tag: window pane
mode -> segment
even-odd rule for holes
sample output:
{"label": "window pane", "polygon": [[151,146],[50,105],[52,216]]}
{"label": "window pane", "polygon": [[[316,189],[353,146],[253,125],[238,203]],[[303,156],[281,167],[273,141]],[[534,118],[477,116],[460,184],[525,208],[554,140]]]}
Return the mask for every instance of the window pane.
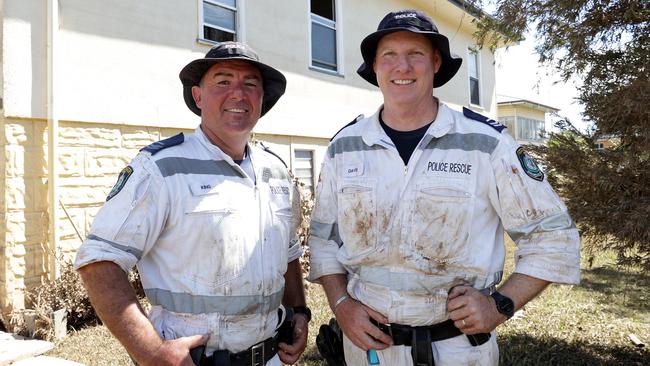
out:
{"label": "window pane", "polygon": [[507,117],[503,117],[499,118],[499,122],[504,125],[506,126],[506,127],[509,131],[511,135],[514,133],[514,117],[508,116]]}
{"label": "window pane", "polygon": [[470,92],[471,100],[470,100],[472,104],[478,105],[480,104],[479,91],[479,83],[478,79],[472,78],[470,78]]}
{"label": "window pane", "polygon": [[209,0],[206,2],[222,4],[235,8],[236,6],[236,0]]}
{"label": "window pane", "polygon": [[331,20],[335,20],[334,15],[335,14],[334,7],[334,0],[311,0],[311,12],[318,15]]}
{"label": "window pane", "polygon": [[235,11],[211,4],[204,2],[204,8],[203,6],[204,16],[204,22],[218,26],[224,28],[233,32],[235,32]]}
{"label": "window pane", "polygon": [[312,41],[312,57],[314,65],[317,66],[333,70],[337,70],[336,65],[336,31],[330,28],[325,27],[312,21],[311,43]]}
{"label": "window pane", "polygon": [[478,79],[478,60],[477,62],[478,54],[475,52],[470,52],[470,54],[468,62],[469,76]]}
{"label": "window pane", "polygon": [[210,40],[217,42],[235,41],[234,33],[227,32],[217,29],[206,26],[204,26],[204,38]]}
{"label": "window pane", "polygon": [[294,157],[293,168],[295,177],[308,188],[313,195],[313,152],[310,150],[294,150]]}

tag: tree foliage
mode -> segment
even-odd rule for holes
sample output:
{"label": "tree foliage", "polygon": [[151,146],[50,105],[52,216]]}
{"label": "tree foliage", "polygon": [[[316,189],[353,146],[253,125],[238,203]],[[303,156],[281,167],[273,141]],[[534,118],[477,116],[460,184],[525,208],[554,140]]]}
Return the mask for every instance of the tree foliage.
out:
{"label": "tree foliage", "polygon": [[[565,200],[581,232],[588,249],[617,249],[621,263],[635,264],[650,269],[650,14],[650,1],[639,0],[496,0],[493,14],[480,16],[477,20],[478,31],[476,35],[480,45],[494,49],[499,45],[520,41],[529,29],[534,29],[537,42],[536,51],[541,62],[554,67],[564,79],[577,78],[582,80],[578,100],[584,107],[583,118],[593,126],[586,132],[578,131],[566,118],[558,123],[559,132],[550,134],[549,145],[537,151],[548,167],[549,179]],[[597,151],[594,143],[599,139],[610,139],[616,142],[612,147]],[[468,5],[481,6],[487,5],[479,0],[469,1]]]}

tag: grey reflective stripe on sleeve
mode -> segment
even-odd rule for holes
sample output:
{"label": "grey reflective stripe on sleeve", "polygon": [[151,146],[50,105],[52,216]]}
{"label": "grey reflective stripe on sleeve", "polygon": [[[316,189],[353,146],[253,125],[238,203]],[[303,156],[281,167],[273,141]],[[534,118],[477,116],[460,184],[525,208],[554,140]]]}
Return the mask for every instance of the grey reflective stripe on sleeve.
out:
{"label": "grey reflective stripe on sleeve", "polygon": [[536,233],[548,232],[573,229],[576,227],[574,223],[567,212],[562,212],[552,216],[545,217],[539,220],[529,222],[525,225],[506,230],[512,240],[516,242],[522,238],[530,235]]}
{"label": "grey reflective stripe on sleeve", "polygon": [[280,306],[283,295],[283,290],[277,292],[269,296],[257,295],[208,296],[204,295],[194,295],[187,293],[172,292],[168,290],[155,288],[150,288],[144,290],[147,297],[151,304],[161,306],[167,310],[174,312],[194,314],[211,313],[217,313],[223,315],[239,315],[266,314]]}
{"label": "grey reflective stripe on sleeve", "polygon": [[338,224],[326,224],[322,223],[312,220],[310,224],[310,233],[315,236],[322,239],[335,241],[340,248],[342,246],[342,242],[339,235],[338,230]]}
{"label": "grey reflective stripe on sleeve", "polygon": [[239,177],[244,178],[244,174],[232,167],[229,163],[223,160],[205,160],[175,157],[168,157],[156,161],[156,164],[165,178],[177,174],[204,174],[228,176]]}
{"label": "grey reflective stripe on sleeve", "polygon": [[488,135],[473,133],[464,134],[456,133],[445,135],[439,138],[432,138],[431,141],[422,149],[432,149],[449,150],[456,149],[464,151],[480,151],[488,154],[492,153],[498,144],[498,140],[495,138]]}
{"label": "grey reflective stripe on sleeve", "polygon": [[382,267],[365,267],[352,268],[352,272],[356,273],[361,280],[368,283],[389,288],[394,291],[406,291],[420,293],[430,293],[432,289],[437,289],[454,283],[458,283],[458,279],[461,278],[474,287],[481,289],[489,287],[501,281],[502,275],[501,271],[492,273],[485,277],[473,275],[463,276],[458,275],[436,276],[426,275],[421,273],[394,272]]}
{"label": "grey reflective stripe on sleeve", "polygon": [[342,137],[337,139],[330,144],[328,148],[327,153],[330,158],[333,158],[336,154],[340,154],[344,152],[357,152],[369,150],[381,150],[386,149],[380,145],[374,145],[370,146],[364,143],[361,136],[348,136],[346,137]]}
{"label": "grey reflective stripe on sleeve", "polygon": [[142,255],[142,251],[132,247],[121,245],[116,243],[97,236],[93,234],[92,234],[87,237],[87,240],[91,240],[100,241],[108,244],[115,248],[133,255],[134,256],[139,260],[141,259]]}

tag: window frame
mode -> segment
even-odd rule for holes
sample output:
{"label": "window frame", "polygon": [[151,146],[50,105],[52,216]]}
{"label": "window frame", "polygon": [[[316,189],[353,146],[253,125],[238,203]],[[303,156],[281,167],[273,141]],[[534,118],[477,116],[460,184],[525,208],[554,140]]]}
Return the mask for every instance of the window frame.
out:
{"label": "window frame", "polygon": [[[469,105],[483,108],[482,107],[482,94],[481,96],[482,83],[481,78],[482,74],[481,63],[480,50],[475,46],[471,47],[468,47],[468,69],[468,95]],[[472,100],[472,79],[476,79],[477,83],[478,95],[478,103],[474,103]],[[471,71],[469,65],[469,58],[474,58],[476,65],[476,72],[477,74],[475,78],[471,75]]]}
{"label": "window frame", "polygon": [[205,26],[226,32],[231,32],[231,30],[210,23],[206,23],[205,20],[203,8],[204,3],[207,3],[227,9],[235,12],[235,18],[234,41],[241,42],[245,42],[245,39],[243,22],[244,18],[243,17],[245,0],[236,0],[234,9],[232,6],[223,3],[219,0],[197,0],[198,7],[197,36],[197,42],[210,45],[218,45],[220,42],[208,39],[205,37],[204,28]]}
{"label": "window frame", "polygon": [[296,173],[296,164],[298,159],[296,156],[296,151],[303,151],[308,152],[311,156],[311,191],[312,197],[315,193],[316,185],[317,184],[316,180],[317,178],[315,175],[316,171],[315,167],[316,153],[316,149],[310,146],[294,146],[292,143],[291,150],[291,171],[294,176],[299,182],[300,180]]}
{"label": "window frame", "polygon": [[[316,14],[313,14],[311,10],[311,2],[307,3],[308,10],[307,14],[308,28],[308,35],[307,37],[308,45],[307,49],[309,62],[308,68],[315,71],[337,76],[344,76],[343,61],[343,47],[341,46],[343,29],[341,20],[342,18],[340,0],[332,0],[335,8],[333,13],[335,20],[333,21]],[[312,28],[314,20],[314,16],[319,24],[334,30],[335,34],[336,70],[327,69],[314,64],[312,48]],[[330,23],[333,23],[333,27]]]}

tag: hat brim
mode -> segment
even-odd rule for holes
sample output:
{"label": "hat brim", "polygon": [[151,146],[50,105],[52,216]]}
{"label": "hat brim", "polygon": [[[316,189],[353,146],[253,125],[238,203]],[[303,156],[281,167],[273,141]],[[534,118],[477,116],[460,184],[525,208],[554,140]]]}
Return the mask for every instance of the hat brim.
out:
{"label": "hat brim", "polygon": [[388,34],[403,31],[421,34],[429,39],[435,49],[439,50],[442,60],[441,66],[434,76],[433,87],[436,88],[442,86],[452,79],[458,71],[462,63],[462,58],[450,52],[448,39],[443,35],[433,32],[401,28],[387,28],[373,33],[364,38],[361,44],[361,52],[364,61],[357,71],[362,78],[372,84],[378,87],[377,76],[373,69],[373,65],[378,44],[381,38]]}
{"label": "hat brim", "polygon": [[219,62],[234,60],[242,60],[250,63],[257,67],[262,77],[264,94],[263,97],[260,116],[265,115],[276,103],[284,93],[286,89],[286,79],[281,72],[263,63],[252,60],[247,57],[229,57],[227,58],[206,58],[194,60],[185,66],[180,72],[179,77],[183,85],[183,95],[185,103],[190,110],[197,115],[201,117],[201,110],[196,104],[192,95],[192,87],[199,85],[201,79],[211,66]]}

